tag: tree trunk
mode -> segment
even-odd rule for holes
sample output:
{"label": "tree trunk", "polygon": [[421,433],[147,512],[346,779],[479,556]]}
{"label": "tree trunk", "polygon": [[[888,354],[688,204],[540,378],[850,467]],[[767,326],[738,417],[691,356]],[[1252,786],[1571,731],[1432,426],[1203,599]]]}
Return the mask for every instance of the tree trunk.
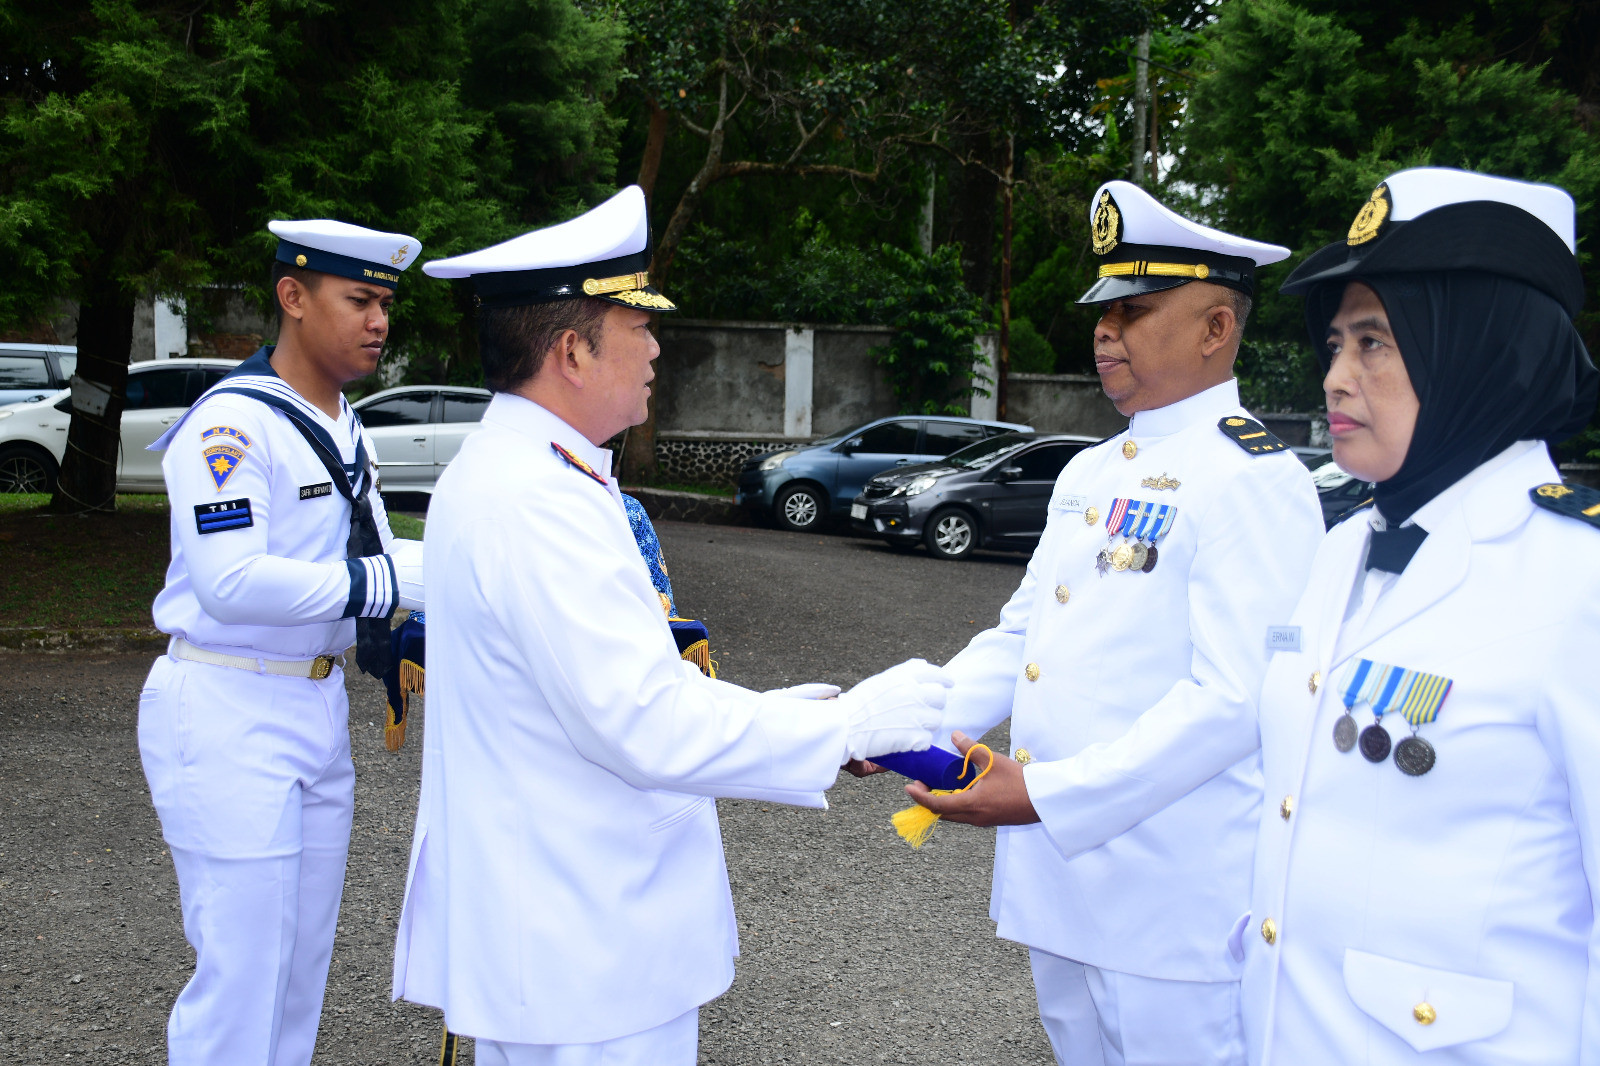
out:
{"label": "tree trunk", "polygon": [[[74,403],[65,452],[50,510],[65,514],[115,510],[115,490],[120,444],[120,421],[125,397],[135,299],[110,272],[110,256],[103,256],[91,266],[79,312],[76,377],[89,385],[74,389]],[[96,385],[105,390],[104,410],[97,414],[83,408],[84,398],[97,392]]]}
{"label": "tree trunk", "polygon": [[1014,184],[1014,136],[1008,136],[1005,151],[1005,179],[1003,193],[1004,213],[1001,260],[1000,297],[1000,325],[997,376],[997,417],[1002,420],[1007,418],[1008,383],[1010,356],[1010,301],[1012,274],[1012,251]]}
{"label": "tree trunk", "polygon": [[1144,163],[1147,111],[1149,96],[1148,65],[1151,42],[1151,30],[1147,27],[1138,38],[1135,71],[1135,81],[1131,171],[1131,181],[1136,184],[1142,184],[1144,180]]}
{"label": "tree trunk", "polygon": [[[984,167],[967,164],[958,170],[952,198],[952,237],[962,247],[962,263],[965,283],[970,290],[984,299],[992,298],[995,220],[1000,182],[993,172]],[[993,160],[993,146],[975,137],[967,146],[972,157]]]}
{"label": "tree trunk", "polygon": [[931,255],[933,248],[933,240],[935,213],[936,178],[937,172],[933,161],[929,160],[924,165],[927,187],[918,229],[918,242],[920,250],[924,256]]}
{"label": "tree trunk", "polygon": [[636,183],[643,189],[648,202],[653,198],[653,192],[659,172],[665,143],[670,123],[670,116],[652,100],[647,100],[650,111],[647,138]]}

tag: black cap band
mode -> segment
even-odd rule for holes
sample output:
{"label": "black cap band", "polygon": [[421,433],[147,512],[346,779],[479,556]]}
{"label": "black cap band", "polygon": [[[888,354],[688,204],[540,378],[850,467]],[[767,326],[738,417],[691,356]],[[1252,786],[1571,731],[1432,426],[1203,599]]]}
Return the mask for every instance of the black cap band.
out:
{"label": "black cap band", "polygon": [[1187,247],[1143,245],[1118,243],[1113,250],[1102,257],[1098,279],[1076,303],[1083,304],[1103,303],[1136,295],[1170,289],[1197,280],[1201,280],[1229,287],[1252,296],[1254,291],[1254,261],[1247,257],[1230,256]]}
{"label": "black cap band", "polygon": [[[542,303],[591,295],[584,290],[585,281],[644,272],[649,267],[650,253],[645,251],[598,262],[546,269],[472,274],[470,279],[482,307],[507,307]],[[606,300],[608,294],[592,294]]]}
{"label": "black cap band", "polygon": [[316,249],[280,238],[276,253],[276,260],[301,268],[369,283],[392,290],[396,288],[400,277],[401,268]]}

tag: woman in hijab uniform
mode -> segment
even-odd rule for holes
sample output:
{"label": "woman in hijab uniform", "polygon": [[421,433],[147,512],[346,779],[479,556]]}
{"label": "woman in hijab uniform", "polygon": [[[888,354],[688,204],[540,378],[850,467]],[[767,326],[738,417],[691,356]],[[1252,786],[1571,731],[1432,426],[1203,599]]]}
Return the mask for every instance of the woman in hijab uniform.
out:
{"label": "woman in hijab uniform", "polygon": [[1573,201],[1563,190],[1452,170],[1418,169],[1391,175],[1361,209],[1347,241],[1319,250],[1292,274],[1283,291],[1307,296],[1307,325],[1322,356],[1335,461],[1351,474],[1377,483],[1374,504],[1329,532],[1294,615],[1268,635],[1273,651],[1260,705],[1266,804],[1259,833],[1251,914],[1241,918],[1229,948],[1244,959],[1244,1019],[1252,1064],[1600,1064],[1600,943],[1595,918],[1600,872],[1600,691],[1593,666],[1600,632],[1600,492],[1561,484],[1548,447],[1580,430],[1594,411],[1600,378],[1572,323],[1582,301]]}

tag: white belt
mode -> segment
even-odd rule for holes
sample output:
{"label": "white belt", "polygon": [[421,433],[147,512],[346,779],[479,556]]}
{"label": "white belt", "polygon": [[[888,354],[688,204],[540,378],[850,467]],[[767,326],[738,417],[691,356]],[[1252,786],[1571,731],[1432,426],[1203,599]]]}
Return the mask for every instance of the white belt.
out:
{"label": "white belt", "polygon": [[257,673],[299,677],[321,680],[329,677],[339,657],[334,655],[324,655],[308,660],[277,660],[233,655],[205,650],[193,645],[181,637],[173,637],[169,645],[168,654],[174,658],[245,670]]}

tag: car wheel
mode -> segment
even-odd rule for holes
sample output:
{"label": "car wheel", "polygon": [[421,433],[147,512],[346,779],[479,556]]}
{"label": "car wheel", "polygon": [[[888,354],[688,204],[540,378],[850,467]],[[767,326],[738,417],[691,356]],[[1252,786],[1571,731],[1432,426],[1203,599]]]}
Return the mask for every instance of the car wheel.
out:
{"label": "car wheel", "polygon": [[816,486],[803,483],[786,487],[780,491],[774,506],[774,517],[781,528],[799,532],[809,532],[818,528],[825,514],[826,503],[824,495]]}
{"label": "car wheel", "polygon": [[970,513],[958,508],[948,508],[934,513],[928,520],[925,527],[924,539],[931,552],[937,557],[949,560],[957,560],[967,557],[978,546],[978,533],[977,522]]}
{"label": "car wheel", "polygon": [[25,445],[0,446],[0,493],[49,493],[55,490],[58,465],[50,454],[41,449]]}

